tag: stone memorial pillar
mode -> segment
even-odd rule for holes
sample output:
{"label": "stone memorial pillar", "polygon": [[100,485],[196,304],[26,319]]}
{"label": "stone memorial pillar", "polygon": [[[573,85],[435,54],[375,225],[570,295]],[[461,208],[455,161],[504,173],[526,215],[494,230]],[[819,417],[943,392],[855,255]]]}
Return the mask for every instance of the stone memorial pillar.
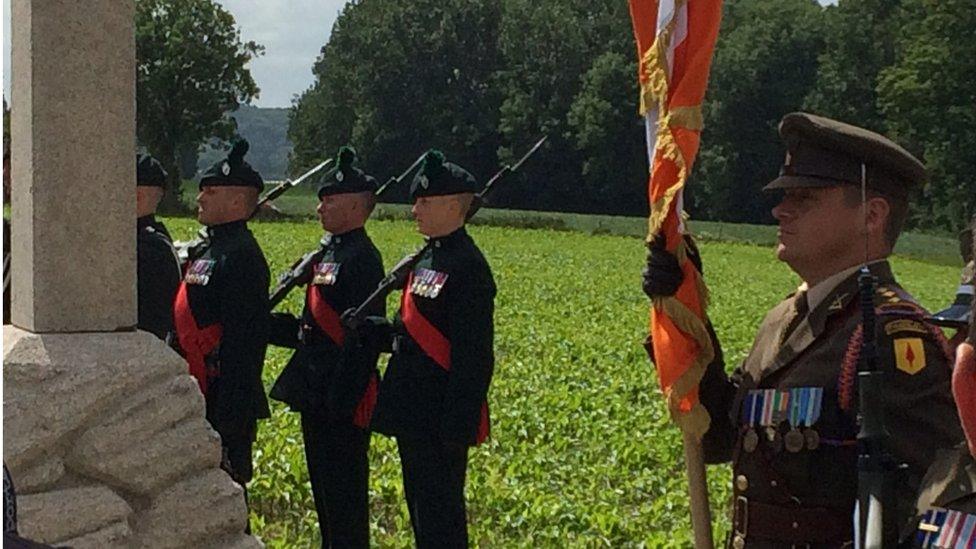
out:
{"label": "stone memorial pillar", "polygon": [[246,514],[242,489],[219,468],[221,442],[204,417],[204,400],[183,359],[149,333],[136,331],[135,200],[135,75],[134,2],[130,0],[12,0],[12,323],[3,329],[3,456],[17,488],[20,534],[39,541],[75,547],[260,547],[258,540],[244,534]]}

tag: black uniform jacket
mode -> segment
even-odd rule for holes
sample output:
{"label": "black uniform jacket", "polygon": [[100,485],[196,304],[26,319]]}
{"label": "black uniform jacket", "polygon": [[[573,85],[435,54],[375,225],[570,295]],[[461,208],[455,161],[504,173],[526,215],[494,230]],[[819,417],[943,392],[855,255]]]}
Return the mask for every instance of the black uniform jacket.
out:
{"label": "black uniform jacket", "polygon": [[[271,397],[289,404],[292,409],[305,413],[329,413],[350,419],[375,374],[379,351],[348,341],[349,334],[339,323],[339,316],[346,310],[360,305],[376,288],[384,276],[381,255],[362,227],[340,235],[326,237],[322,258],[302,284],[307,284],[305,302],[301,318],[297,324],[286,318],[272,317],[272,344],[296,349],[270,392]],[[385,303],[381,302],[368,315],[385,316]],[[351,343],[344,353],[342,343]]]}
{"label": "black uniform jacket", "polygon": [[[701,386],[701,399],[713,420],[703,442],[707,462],[732,461],[736,507],[755,502],[769,511],[770,522],[776,523],[793,511],[807,517],[822,516],[848,530],[858,488],[857,473],[858,394],[856,368],[861,346],[858,272],[839,283],[816,307],[799,320],[797,327],[780,343],[784,325],[790,322],[793,295],[771,310],[763,321],[749,355],[729,380],[719,364],[710,365]],[[887,261],[875,262],[869,267],[878,280],[875,298],[878,366],[886,375],[884,400],[890,451],[897,463],[907,465],[892,484],[898,507],[885,513],[888,540],[912,517],[917,487],[939,448],[954,447],[963,437],[950,389],[950,372],[945,341],[938,329],[924,321],[925,313],[895,281]],[[744,411],[756,389],[790,390],[805,388],[822,389],[822,403],[814,424],[794,429],[808,436],[799,451],[784,438],[792,428],[785,414],[771,429],[746,420]],[[752,514],[748,531],[759,532],[763,518]],[[827,531],[809,528],[811,544]],[[817,511],[803,515],[809,508]]]}
{"label": "black uniform jacket", "polygon": [[137,270],[138,292],[138,328],[152,333],[164,340],[173,330],[173,303],[182,277],[178,258],[169,233],[164,225],[149,215],[137,218]]}
{"label": "black uniform jacket", "polygon": [[407,281],[394,322],[396,334],[393,354],[381,385],[372,425],[374,430],[385,434],[467,445],[478,444],[487,434],[488,424],[487,395],[494,367],[493,336],[493,317],[496,288],[489,264],[463,227],[450,235],[432,239],[432,244],[419,260]]}
{"label": "black uniform jacket", "polygon": [[207,393],[207,416],[214,428],[223,436],[242,435],[253,431],[256,420],[270,415],[262,383],[262,371],[268,336],[268,310],[269,268],[260,247],[243,220],[210,227],[209,232],[210,239],[200,256],[188,265],[184,277],[189,305],[196,323],[201,329],[220,324],[222,332],[218,347],[207,360],[210,376]]}

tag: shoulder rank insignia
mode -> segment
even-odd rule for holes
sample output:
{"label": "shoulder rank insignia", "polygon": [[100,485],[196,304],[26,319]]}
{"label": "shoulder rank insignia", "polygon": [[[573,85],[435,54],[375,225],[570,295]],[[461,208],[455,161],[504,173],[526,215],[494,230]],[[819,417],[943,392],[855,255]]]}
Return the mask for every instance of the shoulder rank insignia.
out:
{"label": "shoulder rank insignia", "polygon": [[890,335],[907,332],[928,335],[930,334],[930,330],[921,322],[913,319],[898,319],[885,324],[884,329],[886,334]]}
{"label": "shoulder rank insignia", "polygon": [[320,262],[314,266],[314,270],[313,285],[334,285],[338,276],[341,264],[332,262]]}
{"label": "shoulder rank insignia", "polygon": [[849,294],[845,293],[836,297],[830,304],[828,308],[828,312],[834,312],[842,310],[844,307],[844,303]]}
{"label": "shoulder rank insignia", "polygon": [[926,359],[922,339],[920,338],[897,338],[893,340],[895,360],[897,368],[902,371],[911,375],[918,373],[926,367]]}
{"label": "shoulder rank insignia", "polygon": [[213,272],[216,261],[211,259],[198,259],[193,261],[187,270],[185,277],[185,283],[193,285],[207,285]]}

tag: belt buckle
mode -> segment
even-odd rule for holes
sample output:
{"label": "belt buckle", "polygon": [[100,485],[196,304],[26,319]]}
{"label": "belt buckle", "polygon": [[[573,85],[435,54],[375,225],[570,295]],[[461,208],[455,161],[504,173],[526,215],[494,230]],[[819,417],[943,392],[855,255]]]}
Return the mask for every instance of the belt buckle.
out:
{"label": "belt buckle", "polygon": [[749,517],[748,514],[748,499],[744,496],[737,496],[733,508],[733,541],[732,543],[733,549],[743,549],[745,545],[748,528]]}

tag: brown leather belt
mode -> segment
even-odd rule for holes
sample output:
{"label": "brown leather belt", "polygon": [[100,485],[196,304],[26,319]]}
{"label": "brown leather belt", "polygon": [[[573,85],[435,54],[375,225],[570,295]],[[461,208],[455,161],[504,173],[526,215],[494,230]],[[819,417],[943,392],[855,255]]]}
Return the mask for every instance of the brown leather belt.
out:
{"label": "brown leather belt", "polygon": [[793,507],[768,504],[750,501],[744,497],[740,496],[736,498],[733,510],[733,536],[746,542],[755,541],[771,541],[801,545],[808,544],[849,544],[853,538],[853,520],[851,515],[846,516],[832,509],[812,507]]}

